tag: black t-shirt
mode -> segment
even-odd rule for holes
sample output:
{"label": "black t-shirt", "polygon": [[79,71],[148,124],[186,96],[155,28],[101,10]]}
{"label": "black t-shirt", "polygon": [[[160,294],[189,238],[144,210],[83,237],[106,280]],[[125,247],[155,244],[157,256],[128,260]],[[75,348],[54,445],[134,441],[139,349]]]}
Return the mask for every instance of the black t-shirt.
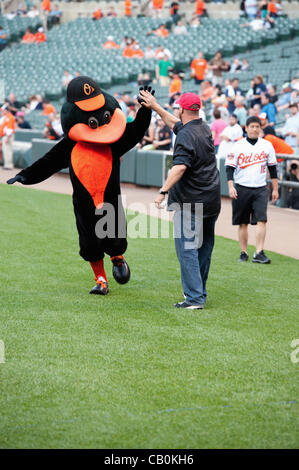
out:
{"label": "black t-shirt", "polygon": [[274,128],[271,126],[269,125],[264,128],[262,128],[263,131],[265,136],[270,134],[275,136],[276,134]]}
{"label": "black t-shirt", "polygon": [[[171,138],[171,132],[169,127],[168,126],[164,126],[158,133],[158,140],[159,142]],[[169,150],[171,145],[171,141],[167,144],[165,144],[158,147],[158,150]]]}
{"label": "black t-shirt", "polygon": [[203,217],[210,217],[218,215],[221,207],[220,186],[219,172],[217,168],[214,145],[211,132],[209,126],[200,119],[196,119],[191,121],[184,125],[180,121],[175,125],[173,131],[177,134],[173,156],[173,165],[185,164],[187,168],[182,177],[169,191],[168,206],[174,203],[186,203],[199,202],[203,203]]}

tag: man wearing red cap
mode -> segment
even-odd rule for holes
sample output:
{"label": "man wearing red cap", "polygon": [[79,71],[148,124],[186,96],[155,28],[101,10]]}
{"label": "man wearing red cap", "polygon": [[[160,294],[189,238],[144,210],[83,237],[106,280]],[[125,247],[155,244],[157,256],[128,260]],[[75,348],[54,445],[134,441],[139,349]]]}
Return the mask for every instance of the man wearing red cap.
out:
{"label": "man wearing red cap", "polygon": [[175,241],[176,250],[181,270],[181,278],[185,300],[174,305],[178,308],[193,309],[203,309],[207,296],[206,285],[214,242],[214,229],[216,220],[220,211],[220,181],[215,158],[215,149],[210,129],[204,121],[198,117],[201,104],[199,96],[194,93],[184,93],[176,103],[180,106],[179,113],[179,119],[162,108],[148,91],[140,91],[140,95],[143,101],[143,105],[158,113],[164,121],[173,131],[177,135],[173,155],[173,166],[155,201],[158,208],[168,193],[168,210],[175,210],[174,219]]}

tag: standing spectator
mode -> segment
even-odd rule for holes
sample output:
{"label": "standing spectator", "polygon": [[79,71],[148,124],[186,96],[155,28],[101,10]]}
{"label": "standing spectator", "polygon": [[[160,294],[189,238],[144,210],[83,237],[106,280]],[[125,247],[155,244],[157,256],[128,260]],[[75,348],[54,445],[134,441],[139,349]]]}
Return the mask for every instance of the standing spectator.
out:
{"label": "standing spectator", "polygon": [[179,13],[178,15],[179,9],[179,2],[177,1],[173,1],[170,6],[170,15],[174,24],[176,24],[179,19]]}
{"label": "standing spectator", "polygon": [[299,130],[299,119],[298,104],[296,103],[292,103],[289,105],[290,113],[291,111],[291,116],[287,118],[286,122],[284,126],[280,131],[285,140],[285,142],[291,146],[291,147],[296,148],[298,144],[297,143],[297,137]]}
{"label": "standing spectator", "polygon": [[0,24],[0,52],[6,47],[7,43],[7,34],[6,32]]}
{"label": "standing spectator", "polygon": [[276,120],[276,113],[277,113],[275,105],[270,101],[270,95],[267,93],[263,93],[261,96],[261,105],[262,105],[261,109],[261,113],[266,113],[269,123],[270,126],[275,126]]}
{"label": "standing spectator", "polygon": [[[168,192],[168,209],[173,210],[175,204],[176,208],[174,216],[175,240],[177,254],[181,270],[181,278],[185,301],[176,303],[174,307],[186,309],[203,309],[207,298],[206,286],[214,243],[214,231],[216,220],[220,211],[220,179],[216,164],[215,151],[210,130],[207,124],[197,117],[201,104],[199,97],[194,93],[184,93],[178,101],[180,108],[179,113],[180,119],[164,110],[148,92],[140,92],[146,106],[155,111],[173,131],[177,135],[173,155],[173,166],[169,173],[167,178],[155,200],[158,208]],[[203,209],[203,215],[198,215],[199,204]]]}
{"label": "standing spectator", "polygon": [[29,122],[25,120],[25,113],[21,111],[18,111],[16,114],[16,127],[20,129],[30,129],[32,128]]}
{"label": "standing spectator", "polygon": [[[169,90],[169,96],[170,100],[175,94],[179,94],[181,93],[182,85],[182,81],[179,74],[175,70],[173,73],[172,81],[171,79]],[[171,106],[172,104],[172,102],[170,101]]]}
{"label": "standing spectator", "polygon": [[2,139],[2,151],[4,163],[3,164],[4,169],[14,169],[13,158],[13,146],[15,131],[16,120],[12,113],[8,109],[7,103],[1,107],[2,114],[2,118],[0,126],[0,136]]}
{"label": "standing spectator", "polygon": [[[289,166],[287,176],[287,180],[293,182],[299,183],[299,166],[298,161],[294,160],[291,160]],[[289,208],[296,209],[294,210],[299,210],[299,188],[289,188],[288,192],[289,192],[288,202],[287,203]]]}
{"label": "standing spectator", "polygon": [[261,104],[261,96],[262,94],[267,92],[267,89],[262,75],[258,75],[254,77],[253,82],[253,93],[251,101],[251,107],[252,107],[256,104],[262,105]]}
{"label": "standing spectator", "polygon": [[51,11],[51,1],[49,0],[43,0],[41,6],[43,23],[43,27],[45,31],[47,31],[48,19],[48,17]]}
{"label": "standing spectator", "polygon": [[164,4],[164,0],[152,0],[152,6],[154,14],[156,17],[160,17],[163,9]]}
{"label": "standing spectator", "polygon": [[163,60],[160,60],[157,67],[156,68],[156,78],[158,79],[161,86],[168,86],[170,81],[169,75],[169,71],[173,66],[173,65],[169,59],[168,55],[165,54]]}
{"label": "standing spectator", "polygon": [[199,52],[196,58],[192,60],[191,65],[191,77],[193,77],[196,84],[200,84],[204,81],[205,77],[205,73],[207,69],[207,62],[204,58],[202,52]]}
{"label": "standing spectator", "polygon": [[268,118],[266,113],[265,112],[261,112],[261,113],[259,116],[261,123],[261,129],[264,136],[269,135],[273,135],[275,136],[276,134],[273,126],[269,124]]}
{"label": "standing spectator", "polygon": [[257,0],[246,0],[245,3],[245,10],[248,18],[250,19],[254,19],[256,18],[257,10]]}
{"label": "standing spectator", "polygon": [[268,5],[267,6],[267,10],[270,17],[276,18],[278,16],[278,12],[276,4],[277,3],[273,1],[269,1]]}
{"label": "standing spectator", "polygon": [[93,14],[93,15],[92,19],[96,21],[100,20],[104,15],[103,14],[100,8],[98,8]]}
{"label": "standing spectator", "polygon": [[132,1],[130,0],[125,0],[124,3],[124,13],[125,17],[131,17],[132,15]]}
{"label": "standing spectator", "polygon": [[246,122],[247,118],[247,111],[244,106],[244,97],[240,96],[237,96],[234,103],[235,105],[234,114],[236,115],[239,123],[243,130],[245,129]]}
{"label": "standing spectator", "polygon": [[242,91],[240,87],[239,86],[239,82],[238,78],[233,78],[230,84],[226,87],[225,94],[226,98],[228,102],[228,113],[233,114],[235,107],[234,101],[237,96],[242,96]]}
{"label": "standing spectator", "polygon": [[55,3],[54,8],[50,13],[49,16],[48,20],[49,19],[52,25],[56,25],[60,24],[62,15],[62,11],[59,8],[58,4],[56,4]]}
{"label": "standing spectator", "polygon": [[248,261],[248,253],[247,249],[248,241],[248,224],[257,225],[256,234],[256,251],[251,261],[262,264],[267,264],[271,261],[264,253],[264,245],[266,233],[268,195],[267,182],[267,166],[272,180],[273,189],[272,194],[272,200],[275,204],[278,199],[278,183],[276,167],[277,163],[274,149],[271,143],[259,137],[261,129],[261,123],[258,117],[249,117],[246,123],[246,128],[247,136],[234,145],[231,151],[227,156],[225,165],[226,165],[229,195],[232,200],[233,225],[239,225],[239,239],[241,251],[239,261],[244,262]]}
{"label": "standing spectator", "polygon": [[217,157],[226,158],[228,154],[232,151],[234,144],[243,137],[243,132],[242,128],[238,123],[237,116],[233,114],[229,116],[229,125],[224,129],[220,135],[220,144],[218,149],[218,153]]}
{"label": "standing spectator", "polygon": [[215,109],[213,113],[214,118],[215,118],[211,125],[211,130],[215,148],[216,152],[217,153],[220,143],[220,136],[223,131],[227,126],[227,122],[222,119],[221,118],[221,113],[219,109]]}
{"label": "standing spectator", "polygon": [[222,84],[222,72],[230,70],[229,69],[229,63],[225,61],[222,57],[222,55],[221,51],[218,51],[215,55],[210,61],[208,69],[209,68],[213,73],[213,83],[214,85],[218,84]]}
{"label": "standing spectator", "polygon": [[196,5],[195,12],[198,17],[207,16],[208,16],[207,13],[205,4],[203,0],[196,0]]}

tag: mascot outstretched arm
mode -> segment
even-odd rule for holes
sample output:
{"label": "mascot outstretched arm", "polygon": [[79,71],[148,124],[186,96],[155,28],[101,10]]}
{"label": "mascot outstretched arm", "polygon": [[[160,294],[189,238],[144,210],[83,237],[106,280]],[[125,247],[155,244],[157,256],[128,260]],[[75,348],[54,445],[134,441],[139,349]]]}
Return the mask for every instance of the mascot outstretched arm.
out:
{"label": "mascot outstretched arm", "polygon": [[[116,281],[122,285],[130,280],[130,269],[123,256],[127,248],[125,215],[120,196],[120,157],[134,146],[141,140],[150,124],[151,111],[141,105],[133,122],[126,124],[126,118],[115,98],[100,89],[90,77],[80,76],[70,82],[67,89],[67,100],[61,109],[61,121],[65,137],[40,159],[6,182],[10,184],[19,182],[25,185],[35,184],[43,181],[62,169],[68,167],[73,188],[73,203],[79,237],[80,253],[81,257],[90,263],[95,275],[96,285],[89,293],[104,295],[108,294],[109,289],[103,261],[105,254],[109,255],[113,266],[112,272]],[[105,215],[105,203],[114,208],[113,235],[97,236],[96,227]]]}

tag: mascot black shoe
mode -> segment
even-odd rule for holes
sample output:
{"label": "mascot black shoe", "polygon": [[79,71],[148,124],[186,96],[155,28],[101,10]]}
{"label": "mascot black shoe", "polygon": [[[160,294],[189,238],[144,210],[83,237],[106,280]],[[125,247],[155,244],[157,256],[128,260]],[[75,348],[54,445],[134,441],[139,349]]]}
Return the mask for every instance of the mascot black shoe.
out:
{"label": "mascot black shoe", "polygon": [[[150,123],[152,111],[141,105],[133,122],[127,123],[126,118],[115,98],[102,90],[93,79],[85,76],[73,78],[67,89],[67,100],[61,109],[61,120],[64,136],[49,152],[29,167],[23,170],[6,182],[11,185],[16,181],[26,185],[37,184],[64,168],[68,167],[73,188],[73,202],[77,228],[79,236],[80,254],[83,259],[89,262],[94,272],[96,285],[89,293],[106,295],[109,291],[104,265],[105,253],[109,256],[113,264],[113,275],[118,283],[124,284],[130,280],[130,270],[123,256],[127,248],[125,215],[120,196],[120,157],[137,144],[143,137]],[[96,228],[104,226],[103,220],[113,228],[103,233]],[[107,220],[107,214],[112,206],[111,216]]]}

